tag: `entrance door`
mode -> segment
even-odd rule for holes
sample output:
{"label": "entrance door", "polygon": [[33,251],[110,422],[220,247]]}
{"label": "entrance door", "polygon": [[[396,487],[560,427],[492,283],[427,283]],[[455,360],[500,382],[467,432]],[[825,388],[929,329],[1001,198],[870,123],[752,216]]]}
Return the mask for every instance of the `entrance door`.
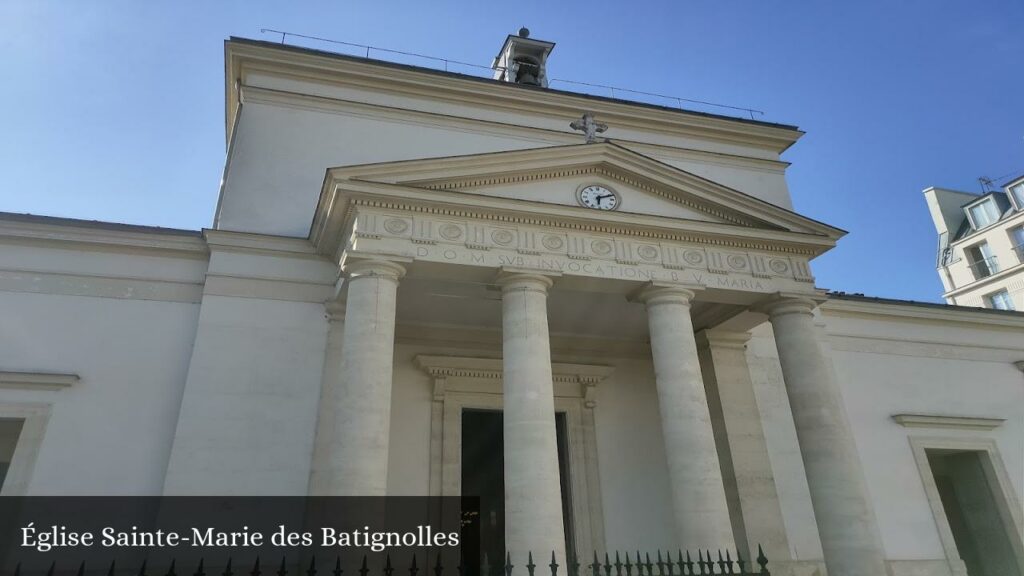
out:
{"label": "entrance door", "polygon": [[[479,518],[466,520],[475,521],[476,525],[468,525],[467,536],[462,546],[479,546],[481,562],[485,559],[493,566],[503,564],[505,559],[504,516],[503,415],[499,410],[465,409],[462,414],[461,490],[463,496],[478,497],[480,504]],[[565,527],[566,551],[570,558],[574,557],[574,548],[572,535],[571,496],[569,485],[568,450],[565,413],[556,413],[556,424],[563,516]],[[463,566],[463,576],[474,576],[478,573],[471,567]],[[475,542],[468,535],[476,533],[478,527],[479,541]],[[492,569],[491,574],[504,573]],[[535,556],[535,562],[542,564]]]}
{"label": "entrance door", "polygon": [[969,576],[996,576],[1019,573],[1017,563],[1010,538],[1000,510],[1006,504],[993,490],[985,470],[985,453],[978,451],[927,450],[926,452],[943,508],[959,554],[966,566]]}

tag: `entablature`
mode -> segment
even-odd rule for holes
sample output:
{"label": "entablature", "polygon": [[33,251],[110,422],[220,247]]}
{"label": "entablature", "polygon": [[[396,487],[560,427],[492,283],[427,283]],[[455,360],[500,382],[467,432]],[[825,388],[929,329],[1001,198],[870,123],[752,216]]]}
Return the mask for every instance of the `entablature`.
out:
{"label": "entablature", "polygon": [[813,291],[813,278],[808,263],[809,255],[762,247],[745,247],[740,243],[702,242],[696,237],[683,240],[636,235],[613,229],[547,226],[543,221],[519,222],[481,218],[465,211],[456,215],[421,212],[358,203],[354,209],[352,232],[342,257],[402,257],[419,261],[495,268],[517,267],[570,275],[621,280],[682,282],[717,288],[768,293],[789,290],[800,292]]}

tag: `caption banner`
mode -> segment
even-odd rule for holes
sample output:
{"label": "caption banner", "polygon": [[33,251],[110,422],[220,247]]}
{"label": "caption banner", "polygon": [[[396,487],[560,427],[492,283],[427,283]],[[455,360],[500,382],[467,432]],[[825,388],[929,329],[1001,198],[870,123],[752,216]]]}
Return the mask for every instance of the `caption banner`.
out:
{"label": "caption banner", "polygon": [[230,563],[238,574],[259,573],[258,558],[269,572],[314,575],[319,560],[324,572],[339,570],[355,575],[363,568],[369,570],[416,566],[457,575],[459,566],[478,564],[478,500],[472,498],[383,497],[17,497],[0,499],[0,570],[9,574],[81,574],[138,573],[147,565],[151,575],[165,575],[173,564],[181,576],[195,573],[222,574]]}

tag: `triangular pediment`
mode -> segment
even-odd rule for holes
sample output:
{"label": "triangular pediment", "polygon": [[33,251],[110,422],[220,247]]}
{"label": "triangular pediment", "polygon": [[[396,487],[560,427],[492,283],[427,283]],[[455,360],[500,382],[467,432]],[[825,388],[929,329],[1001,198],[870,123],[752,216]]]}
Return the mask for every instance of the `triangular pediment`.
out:
{"label": "triangular pediment", "polygon": [[540,204],[553,204],[570,211],[578,211],[582,218],[595,211],[579,205],[579,192],[583,187],[594,184],[609,188],[619,196],[620,205],[606,217],[635,215],[824,236],[834,240],[843,235],[843,231],[805,217],[731,188],[609,142],[403,161],[335,168],[329,171],[328,179],[337,182],[346,180],[436,191],[452,192],[484,198],[500,198]]}

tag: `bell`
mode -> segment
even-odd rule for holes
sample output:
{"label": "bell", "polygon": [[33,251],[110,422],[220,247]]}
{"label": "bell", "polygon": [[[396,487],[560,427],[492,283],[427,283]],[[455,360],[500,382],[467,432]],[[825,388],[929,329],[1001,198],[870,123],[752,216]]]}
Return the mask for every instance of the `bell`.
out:
{"label": "bell", "polygon": [[531,85],[541,85],[538,76],[538,67],[534,64],[522,62],[519,66],[516,81],[517,83]]}

